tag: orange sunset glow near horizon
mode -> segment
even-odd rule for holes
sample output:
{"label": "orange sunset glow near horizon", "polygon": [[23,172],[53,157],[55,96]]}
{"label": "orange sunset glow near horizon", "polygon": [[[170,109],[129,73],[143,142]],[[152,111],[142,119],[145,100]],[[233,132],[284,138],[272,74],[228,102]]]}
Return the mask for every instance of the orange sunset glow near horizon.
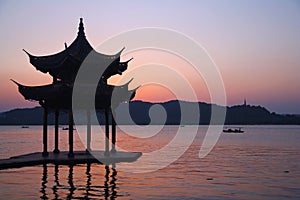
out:
{"label": "orange sunset glow near horizon", "polygon": [[[272,112],[300,114],[300,3],[292,0],[282,1],[278,0],[272,1],[230,1],[226,2],[218,1],[155,1],[122,1],[100,2],[96,1],[78,2],[54,1],[42,2],[31,0],[25,2],[13,1],[0,1],[1,24],[0,39],[1,43],[0,106],[0,113],[11,109],[38,106],[37,102],[28,102],[19,94],[16,85],[9,79],[13,79],[25,85],[35,85],[48,84],[52,82],[51,76],[36,70],[29,62],[29,57],[21,50],[24,49],[34,55],[48,55],[62,51],[64,47],[64,43],[71,44],[76,37],[78,30],[79,18],[83,16],[86,37],[94,48],[109,38],[122,32],[143,27],[159,27],[180,32],[191,38],[205,49],[217,67],[223,80],[228,106],[240,104],[246,99],[248,104],[264,106]],[[186,61],[167,52],[147,49],[122,55],[121,60],[124,61],[134,56],[134,59],[129,63],[129,67],[122,77],[118,76],[113,77],[108,81],[113,84],[119,84],[130,78],[135,71],[142,67],[152,66],[160,64],[173,70],[187,80],[194,92],[198,101],[211,103],[211,95],[204,77],[197,73]],[[161,102],[177,99],[188,101],[194,101],[181,82],[175,80],[168,74],[156,74],[146,73],[143,77],[136,77],[130,88],[138,86],[139,79],[145,78],[150,82],[140,87],[134,100]],[[168,87],[151,83],[151,79],[157,77],[168,80],[176,90],[176,94]],[[121,43],[119,49],[115,49],[115,54],[123,47]],[[112,52],[104,52],[100,52],[108,55]]]}

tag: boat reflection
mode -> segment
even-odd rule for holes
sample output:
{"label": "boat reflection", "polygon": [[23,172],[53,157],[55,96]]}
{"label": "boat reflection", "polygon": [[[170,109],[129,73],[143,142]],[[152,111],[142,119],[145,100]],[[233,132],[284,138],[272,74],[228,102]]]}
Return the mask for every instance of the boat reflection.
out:
{"label": "boat reflection", "polygon": [[[41,199],[115,199],[120,196],[125,196],[118,193],[117,180],[117,171],[114,164],[111,166],[107,165],[93,164],[93,167],[91,164],[79,165],[73,165],[65,166],[44,164],[40,190],[41,195],[40,196]],[[84,176],[76,174],[82,172],[83,167],[85,167],[85,172]],[[92,167],[97,170],[92,176],[91,171]],[[64,173],[68,167],[68,174]],[[104,172],[99,171],[104,168]],[[98,180],[102,178],[102,181]]]}

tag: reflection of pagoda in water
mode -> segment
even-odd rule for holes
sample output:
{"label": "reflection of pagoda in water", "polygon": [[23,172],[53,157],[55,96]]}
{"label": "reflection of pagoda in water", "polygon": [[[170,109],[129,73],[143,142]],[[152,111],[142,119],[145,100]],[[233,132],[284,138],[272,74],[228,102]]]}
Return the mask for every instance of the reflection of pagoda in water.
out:
{"label": "reflection of pagoda in water", "polygon": [[[47,119],[48,113],[52,111],[55,112],[55,146],[54,153],[59,153],[58,144],[58,120],[60,111],[64,111],[69,112],[69,157],[73,157],[73,125],[72,102],[72,94],[75,78],[80,67],[88,55],[92,55],[94,65],[95,63],[103,68],[103,75],[99,74],[99,82],[96,89],[95,101],[95,107],[83,108],[87,110],[87,150],[90,150],[91,134],[90,109],[105,110],[106,124],[106,140],[105,154],[110,155],[108,142],[109,136],[109,113],[112,107],[111,102],[112,94],[113,90],[118,91],[118,103],[131,100],[135,94],[135,90],[128,90],[128,83],[121,86],[115,86],[107,84],[107,80],[112,76],[117,74],[121,75],[127,69],[129,60],[124,62],[119,61],[123,49],[114,55],[107,55],[96,52],[89,43],[86,38],[82,18],[80,18],[79,30],[76,38],[69,47],[65,43],[65,49],[58,53],[52,55],[42,56],[34,56],[24,50],[30,58],[30,63],[38,70],[44,73],[49,73],[53,78],[53,83],[51,84],[39,86],[25,86],[14,81],[18,86],[19,92],[23,95],[26,100],[30,100],[37,101],[44,108],[43,127],[43,156],[48,156],[47,143]],[[116,123],[112,116],[112,147],[111,152],[115,153],[116,131]],[[114,104],[113,106],[118,106]]]}
{"label": "reflection of pagoda in water", "polygon": [[[86,165],[82,165],[76,169],[74,165],[64,166],[60,166],[56,164],[48,166],[45,163],[43,166],[43,171],[42,175],[40,191],[41,195],[40,198],[43,199],[116,199],[120,196],[129,195],[127,192],[121,191],[117,185],[118,182],[116,166],[114,165],[110,168],[107,164],[103,167],[100,165],[87,163]],[[64,172],[68,168],[68,173]],[[104,173],[102,172],[104,167]],[[74,175],[77,176],[74,179]],[[74,171],[75,168],[76,174]],[[54,177],[54,180],[51,178]]]}

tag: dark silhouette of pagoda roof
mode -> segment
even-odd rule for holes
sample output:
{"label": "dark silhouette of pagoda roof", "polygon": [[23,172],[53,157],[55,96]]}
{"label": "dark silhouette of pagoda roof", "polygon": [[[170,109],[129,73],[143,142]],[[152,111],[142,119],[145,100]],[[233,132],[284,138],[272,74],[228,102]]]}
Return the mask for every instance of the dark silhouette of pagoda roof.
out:
{"label": "dark silhouette of pagoda roof", "polygon": [[[18,85],[18,90],[23,96],[27,100],[34,101],[38,101],[42,106],[54,109],[64,109],[66,110],[71,109],[72,101],[72,95],[73,85],[60,82],[58,82],[46,85],[36,86],[28,86],[24,85],[12,80],[16,84]],[[111,106],[114,107],[118,106],[118,104],[124,101],[128,101],[134,98],[137,88],[129,91],[128,86],[132,79],[123,85],[116,86],[107,84],[101,81],[97,85],[95,97],[95,105],[96,109],[101,110]],[[111,100],[112,94],[114,90],[118,96],[116,99],[115,105],[111,105]],[[92,86],[87,85],[83,91],[88,91]],[[86,94],[82,93],[83,97]],[[86,109],[85,105],[82,107]]]}
{"label": "dark silhouette of pagoda roof", "polygon": [[[76,38],[69,47],[66,46],[65,50],[52,55],[42,56],[34,56],[24,50],[28,55],[30,59],[30,63],[38,70],[44,73],[49,73],[53,78],[53,83],[51,84],[38,86],[29,86],[23,85],[13,80],[12,81],[18,85],[18,90],[26,100],[37,101],[45,108],[62,109],[70,110],[72,107],[72,93],[76,76],[79,69],[83,62],[92,67],[95,66],[102,68],[99,73],[99,81],[97,85],[95,97],[96,102],[95,105],[96,109],[102,109],[116,106],[123,101],[129,101],[134,97],[136,89],[132,90],[127,89],[130,82],[122,86],[107,85],[107,79],[114,75],[118,74],[121,75],[128,68],[128,63],[132,58],[124,62],[120,62],[120,57],[124,48],[114,55],[108,55],[102,54],[94,50],[87,40],[84,32],[83,19],[80,17],[79,30]],[[90,85],[79,85],[83,87],[81,96],[86,97],[85,91],[91,91],[93,87]],[[116,101],[112,103],[111,101],[113,90],[115,90],[118,97]],[[90,109],[90,105],[82,105],[83,108]],[[87,60],[85,59],[89,56]]]}
{"label": "dark silhouette of pagoda roof", "polygon": [[127,68],[126,64],[129,62],[120,62],[120,56],[124,48],[114,55],[110,55],[102,54],[94,50],[86,38],[84,30],[83,20],[84,19],[80,18],[79,29],[76,39],[72,42],[70,46],[64,45],[67,47],[62,51],[53,55],[39,56],[35,56],[22,49],[26,52],[30,59],[30,63],[38,70],[44,73],[48,73],[55,78],[57,78],[67,82],[72,82],[76,76],[77,72],[85,58],[92,52],[95,59],[98,63],[103,65],[108,63],[109,67],[107,68],[105,73],[110,75],[109,77],[105,77],[106,79],[113,75],[118,74],[122,74]]}

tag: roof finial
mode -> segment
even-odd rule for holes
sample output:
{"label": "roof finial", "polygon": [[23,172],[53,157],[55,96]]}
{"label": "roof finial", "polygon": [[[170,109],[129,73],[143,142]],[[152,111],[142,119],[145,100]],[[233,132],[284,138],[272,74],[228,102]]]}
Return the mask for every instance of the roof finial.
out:
{"label": "roof finial", "polygon": [[79,32],[78,30],[78,36],[85,36],[84,30],[83,19],[84,18],[80,18],[79,29],[78,27]]}

